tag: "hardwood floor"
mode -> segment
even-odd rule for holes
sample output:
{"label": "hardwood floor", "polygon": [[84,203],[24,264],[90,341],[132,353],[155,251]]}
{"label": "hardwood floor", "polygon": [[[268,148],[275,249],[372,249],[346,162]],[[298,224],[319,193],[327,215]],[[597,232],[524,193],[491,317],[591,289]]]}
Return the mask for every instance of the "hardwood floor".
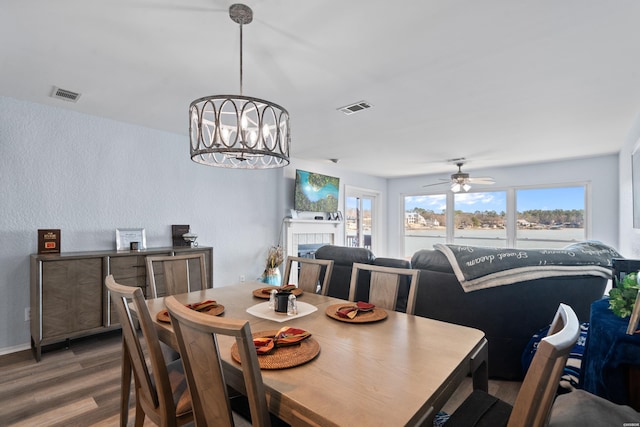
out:
{"label": "hardwood floor", "polygon": [[[0,357],[0,426],[45,426],[49,427],[88,426],[119,426],[119,412],[121,337],[119,330],[72,341],[70,347],[47,348],[40,363],[36,363],[29,350]],[[519,382],[490,380],[489,392],[510,403],[514,401],[520,386]],[[467,379],[445,406],[444,411],[452,412],[471,391],[471,379]],[[132,394],[128,425],[133,425],[135,402]],[[147,418],[144,426],[154,426]]]}

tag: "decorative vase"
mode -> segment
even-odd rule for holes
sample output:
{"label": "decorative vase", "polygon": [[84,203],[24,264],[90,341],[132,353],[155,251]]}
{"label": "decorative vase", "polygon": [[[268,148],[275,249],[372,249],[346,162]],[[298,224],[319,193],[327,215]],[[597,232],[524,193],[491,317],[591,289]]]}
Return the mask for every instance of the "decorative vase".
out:
{"label": "decorative vase", "polygon": [[262,282],[270,285],[277,286],[281,286],[281,276],[279,268],[275,267],[276,268],[267,268],[264,272],[262,278]]}

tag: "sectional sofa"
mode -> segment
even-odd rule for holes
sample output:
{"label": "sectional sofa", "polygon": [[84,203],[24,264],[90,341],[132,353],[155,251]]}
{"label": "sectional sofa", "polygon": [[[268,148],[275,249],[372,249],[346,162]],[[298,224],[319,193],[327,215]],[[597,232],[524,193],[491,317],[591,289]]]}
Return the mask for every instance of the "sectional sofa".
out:
{"label": "sectional sofa", "polygon": [[[473,327],[484,331],[489,342],[489,375],[493,378],[520,380],[523,376],[521,360],[522,354],[533,334],[548,325],[561,302],[571,306],[582,322],[588,322],[591,303],[602,298],[608,282],[606,275],[580,271],[569,274],[527,280],[465,292],[447,256],[439,250],[420,250],[412,256],[411,261],[391,258],[376,258],[372,252],[363,248],[351,248],[328,245],[317,249],[316,258],[334,260],[334,267],[328,293],[332,296],[347,299],[352,265],[355,262],[419,269],[420,273],[415,311],[416,315]],[[402,300],[406,303],[406,287],[400,295],[397,310],[403,311]],[[355,298],[366,300],[366,288]]]}

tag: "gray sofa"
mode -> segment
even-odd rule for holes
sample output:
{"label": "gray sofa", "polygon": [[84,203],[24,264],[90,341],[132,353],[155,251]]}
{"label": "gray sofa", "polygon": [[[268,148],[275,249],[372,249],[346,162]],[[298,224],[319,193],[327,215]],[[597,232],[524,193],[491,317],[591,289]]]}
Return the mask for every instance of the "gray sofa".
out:
{"label": "gray sofa", "polygon": [[[333,246],[323,246],[316,251],[317,258],[334,260],[334,268],[329,287],[329,295],[347,300],[353,262],[398,266],[420,270],[415,311],[416,315],[473,327],[484,331],[489,342],[489,375],[493,378],[519,380],[523,377],[521,360],[522,354],[533,334],[549,324],[560,302],[568,304],[574,309],[581,322],[588,322],[591,303],[602,298],[608,279],[599,276],[583,275],[548,277],[468,292],[464,292],[446,256],[438,250],[421,250],[415,253],[410,261],[388,258],[378,258],[368,249]],[[357,299],[366,300],[368,295],[360,294]],[[397,309],[403,310],[399,301]]]}

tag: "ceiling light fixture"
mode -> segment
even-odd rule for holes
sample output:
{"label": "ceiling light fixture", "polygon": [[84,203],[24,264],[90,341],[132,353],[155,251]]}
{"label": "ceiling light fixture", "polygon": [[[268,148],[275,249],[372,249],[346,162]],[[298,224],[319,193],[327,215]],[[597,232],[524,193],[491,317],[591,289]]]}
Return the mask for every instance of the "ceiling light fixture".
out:
{"label": "ceiling light fixture", "polygon": [[469,174],[461,171],[461,168],[463,164],[462,162],[455,163],[458,167],[458,172],[451,175],[451,192],[457,193],[463,190],[467,192],[471,189],[469,176]]}
{"label": "ceiling light fixture", "polygon": [[289,114],[284,108],[269,101],[242,95],[243,55],[243,25],[252,23],[253,13],[249,7],[243,4],[232,4],[229,9],[229,17],[240,26],[240,95],[216,95],[197,99],[190,104],[190,147],[191,159],[195,162],[218,167],[249,169],[262,169],[283,167],[289,164],[290,138]]}

